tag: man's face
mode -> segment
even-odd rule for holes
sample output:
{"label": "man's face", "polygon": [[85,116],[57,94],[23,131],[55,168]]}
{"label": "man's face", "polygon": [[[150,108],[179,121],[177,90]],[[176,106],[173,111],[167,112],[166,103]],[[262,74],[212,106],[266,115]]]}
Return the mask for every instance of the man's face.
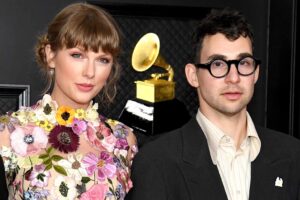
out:
{"label": "man's face", "polygon": [[[220,78],[216,78],[211,75],[207,69],[200,68],[196,69],[194,65],[190,64],[186,68],[194,69],[194,77],[187,77],[191,85],[197,88],[200,104],[200,111],[208,115],[213,113],[218,114],[216,113],[232,116],[246,110],[246,107],[253,95],[254,90],[254,86],[258,78],[259,71],[258,67],[254,73],[248,76],[243,76],[239,75],[236,66],[232,65],[228,74],[224,77]],[[221,58],[224,60],[238,60],[247,55],[252,55],[252,47],[250,39],[247,37],[240,37],[236,40],[232,41],[228,40],[223,34],[217,33],[219,34],[204,37],[200,58],[200,63],[207,63],[216,58]]]}

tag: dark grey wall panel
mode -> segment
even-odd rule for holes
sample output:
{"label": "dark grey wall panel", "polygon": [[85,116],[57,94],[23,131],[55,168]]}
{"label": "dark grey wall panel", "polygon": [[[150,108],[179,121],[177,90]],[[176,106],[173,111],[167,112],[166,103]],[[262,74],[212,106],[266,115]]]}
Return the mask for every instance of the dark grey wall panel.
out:
{"label": "dark grey wall panel", "polygon": [[[288,0],[283,3],[279,0],[247,0],[243,1],[237,0],[150,0],[96,0],[87,2],[102,5],[115,5],[128,7],[141,6],[147,6],[168,8],[172,7],[178,9],[178,15],[182,17],[194,17],[202,14],[202,9],[228,6],[236,8],[242,11],[246,16],[253,27],[255,34],[255,55],[260,58],[263,62],[261,66],[261,75],[256,87],[255,95],[252,102],[249,106],[249,110],[255,121],[262,125],[286,132],[290,132],[291,92],[286,92],[290,87],[290,81],[291,75],[289,72],[295,58],[290,56],[294,53],[291,45],[294,40],[292,33],[294,26],[291,21],[294,17],[294,0]],[[5,84],[19,84],[31,86],[31,103],[35,102],[39,98],[44,85],[42,78],[40,77],[39,70],[34,61],[33,50],[37,35],[43,31],[51,18],[62,8],[66,5],[72,2],[78,2],[71,0],[30,0],[26,1],[8,0],[2,0],[0,8],[0,42],[1,46],[0,51],[0,83]],[[184,16],[184,12],[180,12],[180,7],[185,8],[192,8],[193,12],[192,16]],[[133,47],[124,47],[124,53],[129,55]],[[159,11],[163,16],[168,16],[168,9]],[[192,30],[184,30],[189,33]],[[287,69],[283,71],[283,66]],[[279,95],[278,91],[283,91]],[[155,13],[155,10],[149,11]],[[278,96],[282,96],[277,100]],[[118,104],[117,102],[112,107]]]}

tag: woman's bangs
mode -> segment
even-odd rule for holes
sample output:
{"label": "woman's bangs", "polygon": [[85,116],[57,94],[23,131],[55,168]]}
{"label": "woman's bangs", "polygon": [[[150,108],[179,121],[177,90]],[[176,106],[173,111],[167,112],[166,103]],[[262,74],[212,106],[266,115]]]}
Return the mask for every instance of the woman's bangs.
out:
{"label": "woman's bangs", "polygon": [[65,46],[68,48],[81,47],[85,49],[83,50],[91,50],[95,52],[98,52],[100,47],[105,52],[112,53],[110,54],[115,55],[118,53],[119,49],[119,36],[117,32],[112,29],[112,27],[102,24],[104,23],[98,24],[81,23],[79,26],[74,26],[74,28],[65,33],[64,40]]}

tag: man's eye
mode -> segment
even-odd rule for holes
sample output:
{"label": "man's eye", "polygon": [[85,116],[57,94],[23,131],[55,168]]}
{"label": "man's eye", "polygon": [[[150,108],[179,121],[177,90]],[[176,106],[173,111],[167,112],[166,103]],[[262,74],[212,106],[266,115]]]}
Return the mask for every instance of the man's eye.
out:
{"label": "man's eye", "polygon": [[216,60],[211,64],[215,67],[224,67],[225,65],[224,61],[218,60]]}

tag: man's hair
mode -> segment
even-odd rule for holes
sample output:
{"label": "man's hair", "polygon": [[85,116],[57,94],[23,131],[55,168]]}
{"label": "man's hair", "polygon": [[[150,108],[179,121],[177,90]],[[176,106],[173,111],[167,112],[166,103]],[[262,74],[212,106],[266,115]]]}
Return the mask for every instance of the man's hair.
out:
{"label": "man's hair", "polygon": [[214,35],[218,33],[224,34],[228,39],[233,41],[237,39],[241,36],[245,37],[249,37],[251,41],[253,47],[253,40],[254,42],[253,34],[251,26],[247,21],[241,12],[238,11],[227,7],[223,9],[212,9],[210,13],[204,18],[200,22],[193,36],[193,48],[195,63],[200,61],[199,57],[201,53],[203,41],[205,36],[210,35]]}

